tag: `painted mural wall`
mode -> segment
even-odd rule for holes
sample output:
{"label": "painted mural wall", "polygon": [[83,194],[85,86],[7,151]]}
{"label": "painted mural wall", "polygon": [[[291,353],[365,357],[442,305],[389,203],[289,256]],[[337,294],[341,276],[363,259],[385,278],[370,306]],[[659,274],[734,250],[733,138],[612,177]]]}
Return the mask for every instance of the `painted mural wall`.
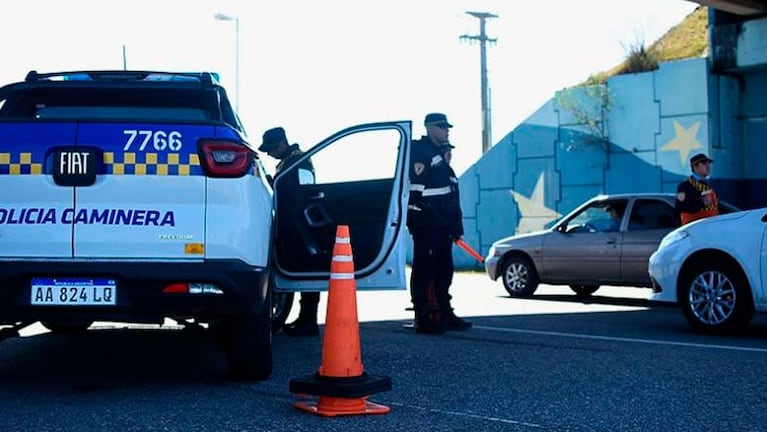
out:
{"label": "painted mural wall", "polygon": [[[601,86],[562,90],[495,145],[460,177],[462,206],[464,213],[465,241],[485,255],[493,241],[508,236],[542,229],[592,196],[603,193],[675,191],[677,183],[690,174],[689,157],[702,151],[714,159],[712,182],[721,198],[744,208],[767,207],[767,110],[767,71],[753,71],[738,75],[712,74],[706,57],[665,63],[653,72],[616,76]],[[456,247],[454,257],[457,269],[482,269],[482,265]]]}
{"label": "painted mural wall", "polygon": [[[485,256],[493,241],[509,236],[543,229],[587,199],[602,193],[643,192],[675,192],[677,183],[690,174],[689,157],[702,151],[714,159],[711,181],[720,198],[744,209],[767,207],[767,18],[734,21],[717,10],[709,16],[710,45],[714,54],[710,57],[662,63],[656,71],[611,77],[605,85],[562,90],[499,141],[460,177],[461,203],[464,214],[464,240]],[[453,255],[457,269],[483,271],[482,265],[456,246]],[[407,260],[411,262],[413,246],[409,244]]]}

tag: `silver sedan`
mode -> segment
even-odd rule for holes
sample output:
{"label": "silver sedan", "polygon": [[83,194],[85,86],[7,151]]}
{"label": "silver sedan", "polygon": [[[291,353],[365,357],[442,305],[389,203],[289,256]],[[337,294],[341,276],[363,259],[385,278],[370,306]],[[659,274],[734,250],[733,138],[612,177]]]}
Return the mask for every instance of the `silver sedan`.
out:
{"label": "silver sedan", "polygon": [[[555,223],[551,228],[531,233],[515,235],[494,242],[485,260],[485,272],[493,280],[500,278],[508,294],[513,297],[523,297],[532,296],[540,283],[556,285],[568,285],[578,295],[587,296],[593,294],[601,285],[647,287],[652,286],[648,273],[648,260],[666,234],[678,226],[678,217],[674,209],[675,195],[670,193],[638,193],[598,195],[585,202]],[[728,213],[739,210],[730,204],[720,202],[720,213]]]}

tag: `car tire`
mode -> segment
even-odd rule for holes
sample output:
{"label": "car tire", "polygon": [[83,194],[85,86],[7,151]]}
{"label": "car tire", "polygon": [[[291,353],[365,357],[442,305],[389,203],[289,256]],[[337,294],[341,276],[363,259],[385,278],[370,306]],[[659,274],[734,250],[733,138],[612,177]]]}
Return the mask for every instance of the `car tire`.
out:
{"label": "car tire", "polygon": [[284,326],[292,308],[295,294],[294,292],[274,292],[273,296],[271,322],[272,333],[278,333]]}
{"label": "car tire", "polygon": [[65,319],[63,320],[44,320],[40,322],[47,329],[54,333],[67,334],[73,334],[84,333],[93,323],[93,321],[85,320]]}
{"label": "car tire", "polygon": [[588,297],[597,291],[600,287],[599,285],[585,285],[573,284],[569,285],[570,289],[579,297]]}
{"label": "car tire", "polygon": [[533,295],[539,284],[539,279],[537,271],[532,262],[528,257],[521,255],[513,255],[504,259],[501,269],[501,277],[503,285],[507,292],[512,297],[528,297]]}
{"label": "car tire", "polygon": [[228,365],[228,374],[232,379],[240,381],[261,381],[266,380],[271,376],[273,365],[271,320],[272,306],[268,302],[259,313],[228,318],[225,327],[226,346]]}
{"label": "car tire", "polygon": [[688,323],[693,330],[705,333],[714,334],[728,333],[744,329],[748,325],[754,314],[754,306],[749,285],[743,273],[731,265],[721,264],[708,264],[704,266],[698,266],[686,273],[681,282],[678,300],[683,313]]}

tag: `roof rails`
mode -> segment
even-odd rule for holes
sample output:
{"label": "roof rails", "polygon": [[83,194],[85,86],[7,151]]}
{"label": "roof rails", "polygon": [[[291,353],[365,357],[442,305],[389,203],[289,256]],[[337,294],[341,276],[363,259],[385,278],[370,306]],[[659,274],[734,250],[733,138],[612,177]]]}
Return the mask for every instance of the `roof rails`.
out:
{"label": "roof rails", "polygon": [[173,81],[196,81],[208,85],[219,84],[219,77],[217,73],[207,72],[183,72],[149,71],[107,70],[75,71],[45,73],[39,73],[35,70],[30,70],[25,77],[25,82],[44,81],[42,80],[55,81],[162,81],[166,82]]}

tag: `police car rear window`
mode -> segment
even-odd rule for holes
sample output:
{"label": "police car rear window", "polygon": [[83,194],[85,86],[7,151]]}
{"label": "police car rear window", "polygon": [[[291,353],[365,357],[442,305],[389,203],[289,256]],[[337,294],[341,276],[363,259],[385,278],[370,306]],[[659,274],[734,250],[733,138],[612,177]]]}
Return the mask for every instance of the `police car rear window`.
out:
{"label": "police car rear window", "polygon": [[59,88],[44,87],[19,89],[6,97],[5,102],[0,110],[0,117],[12,119],[38,119],[91,120],[200,122],[205,121],[220,121],[221,113],[218,105],[219,99],[215,90],[207,89],[132,88],[128,87],[111,88],[107,87],[93,88],[79,87]]}
{"label": "police car rear window", "polygon": [[35,116],[38,119],[63,119],[67,120],[88,119],[156,120],[169,121],[202,121],[211,120],[202,109],[178,108],[127,107],[102,107],[98,106],[80,107],[44,107],[38,107]]}

